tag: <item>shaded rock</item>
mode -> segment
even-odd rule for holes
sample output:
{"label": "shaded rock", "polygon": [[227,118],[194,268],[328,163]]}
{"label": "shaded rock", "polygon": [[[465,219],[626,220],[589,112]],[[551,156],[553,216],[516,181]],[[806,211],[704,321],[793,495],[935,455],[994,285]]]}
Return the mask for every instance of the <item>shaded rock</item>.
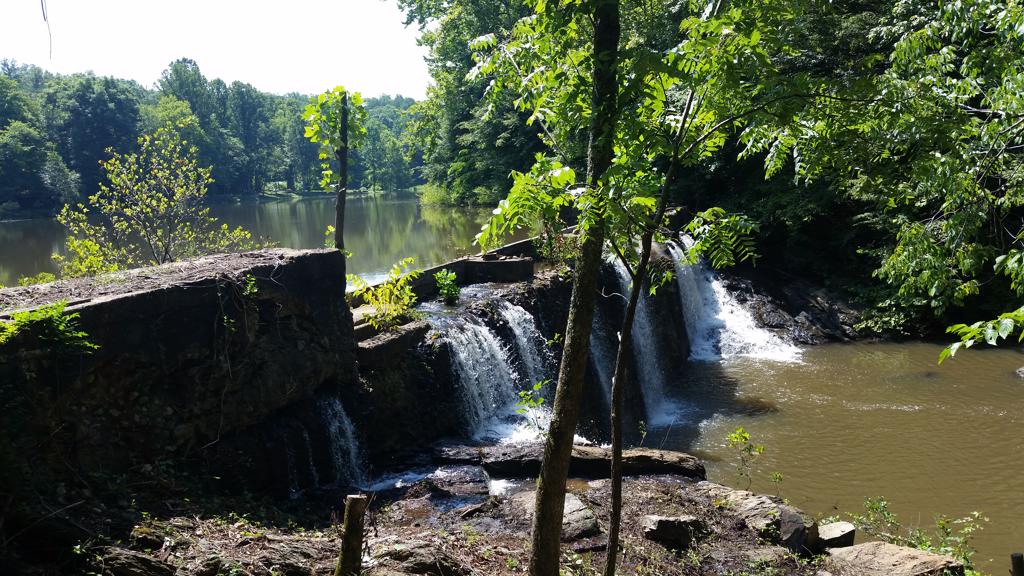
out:
{"label": "shaded rock", "polygon": [[426,479],[433,491],[444,495],[453,496],[488,495],[489,491],[488,484],[489,478],[484,469],[478,466],[465,465],[445,466],[439,468]]}
{"label": "shaded rock", "polygon": [[150,526],[136,525],[132,530],[130,534],[130,540],[133,547],[142,550],[158,550],[162,548],[164,543],[164,536],[162,533]]}
{"label": "shaded rock", "polygon": [[[598,534],[600,529],[593,511],[588,507],[574,494],[566,493],[563,509],[562,532],[561,537],[563,541],[572,541]],[[518,493],[511,498],[521,509],[527,517],[532,518],[536,499],[536,491]]]}
{"label": "shaded rock", "polygon": [[835,548],[848,547],[854,545],[856,528],[851,522],[839,521],[819,526],[818,532],[819,536],[819,548],[823,550],[829,548]]}
{"label": "shaded rock", "polygon": [[387,367],[390,363],[394,362],[395,357],[407,354],[409,350],[414,349],[419,342],[423,340],[430,328],[429,322],[423,321],[417,321],[396,327],[392,331],[387,331],[358,342],[357,357],[361,369],[368,370]]}
{"label": "shaded rock", "polygon": [[818,549],[818,527],[814,520],[801,510],[783,503],[779,499],[763,495],[757,495],[747,491],[737,490],[709,482],[702,482],[697,485],[698,490],[705,492],[713,501],[717,501],[732,514],[742,519],[746,526],[768,541],[779,544],[795,552]]}
{"label": "shaded rock", "polygon": [[173,576],[175,572],[174,568],[168,564],[141,553],[121,548],[110,547],[102,550],[98,555],[97,563],[101,573],[113,576]]}
{"label": "shaded rock", "polygon": [[706,526],[701,520],[694,516],[664,517],[665,516],[648,515],[643,518],[641,522],[644,537],[674,549],[684,549],[689,548],[693,541],[701,534],[706,531]]}
{"label": "shaded rock", "polygon": [[964,573],[963,566],[951,557],[881,542],[870,542],[854,546],[829,550],[831,568],[843,576],[942,576],[946,574],[960,575]]}
{"label": "shaded rock", "polygon": [[211,555],[203,559],[194,573],[195,576],[217,576],[220,574],[227,564],[224,559],[216,555]]}
{"label": "shaded rock", "polygon": [[467,576],[471,571],[442,550],[427,542],[413,540],[388,547],[380,555],[381,561],[387,565],[380,570],[375,570],[373,574],[391,574],[393,569],[400,574],[414,574],[434,576]]}
{"label": "shaded rock", "polygon": [[[480,464],[490,475],[509,477],[536,476],[539,472],[544,448],[540,443],[483,447],[446,446],[435,449],[435,462],[442,464]],[[698,479],[705,478],[704,466],[696,457],[679,452],[638,448],[624,451],[622,461],[623,473],[627,475],[656,474],[671,474]],[[611,449],[592,446],[573,446],[570,474],[583,477],[600,478],[610,475]]]}
{"label": "shaded rock", "polygon": [[317,549],[310,544],[294,541],[272,543],[268,548],[260,553],[258,562],[272,572],[284,576],[311,576],[315,573],[313,569],[317,556]]}

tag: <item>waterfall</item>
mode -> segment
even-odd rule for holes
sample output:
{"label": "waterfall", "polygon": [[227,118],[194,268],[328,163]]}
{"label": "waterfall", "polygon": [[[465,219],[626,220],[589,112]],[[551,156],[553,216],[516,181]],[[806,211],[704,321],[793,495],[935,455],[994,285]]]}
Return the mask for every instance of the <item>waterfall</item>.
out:
{"label": "waterfall", "polygon": [[[640,294],[635,313],[631,334],[631,342],[638,369],[637,377],[642,391],[645,413],[649,424],[670,423],[672,410],[667,404],[664,395],[665,370],[662,364],[661,348],[658,343],[654,314],[651,308],[651,295],[645,290]],[[632,284],[632,279],[626,267],[618,258],[613,263],[621,293],[628,299]]]}
{"label": "waterfall", "polygon": [[362,459],[353,424],[344,410],[340,400],[334,396],[320,400],[318,404],[321,418],[327,431],[329,442],[334,475],[334,484],[340,485],[363,486],[366,481],[362,466]]}
{"label": "waterfall", "polygon": [[611,394],[611,382],[613,374],[616,350],[609,348],[609,342],[617,342],[617,335],[614,339],[608,332],[609,322],[602,307],[598,306],[595,312],[589,341],[590,347],[590,358],[593,363],[595,374],[604,393],[603,398],[605,405],[609,405]]}
{"label": "waterfall", "polygon": [[[715,273],[700,262],[692,265],[688,264],[684,249],[671,242],[667,247],[673,258],[685,324],[691,345],[690,360],[710,361],[740,357],[747,357],[785,362],[799,362],[800,350],[757,324],[751,313],[736,300]],[[684,242],[688,248],[693,242],[684,237]]]}
{"label": "waterfall", "polygon": [[462,394],[462,400],[470,431],[477,436],[486,434],[498,418],[514,413],[514,406],[518,398],[515,375],[509,364],[507,351],[493,331],[474,318],[470,317],[447,323],[443,336],[451,345],[455,371],[458,376]]}
{"label": "waterfall", "polygon": [[499,300],[498,305],[498,312],[508,324],[514,334],[516,349],[523,363],[525,383],[530,386],[549,378],[550,354],[546,347],[546,341],[537,328],[533,316],[524,309],[505,300]]}

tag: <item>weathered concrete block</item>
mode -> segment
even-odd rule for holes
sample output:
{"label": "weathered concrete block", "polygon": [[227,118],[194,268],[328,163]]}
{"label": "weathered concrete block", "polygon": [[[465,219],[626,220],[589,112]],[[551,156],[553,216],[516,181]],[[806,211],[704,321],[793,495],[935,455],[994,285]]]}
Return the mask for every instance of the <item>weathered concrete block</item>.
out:
{"label": "weathered concrete block", "polygon": [[523,282],[531,280],[534,272],[534,262],[532,258],[512,257],[501,257],[497,259],[486,259],[477,257],[465,259],[465,283],[482,283],[491,282],[500,283]]}
{"label": "weathered concrete block", "polygon": [[850,522],[840,521],[819,526],[819,545],[820,549],[848,547],[853,545],[855,540],[856,527]]}

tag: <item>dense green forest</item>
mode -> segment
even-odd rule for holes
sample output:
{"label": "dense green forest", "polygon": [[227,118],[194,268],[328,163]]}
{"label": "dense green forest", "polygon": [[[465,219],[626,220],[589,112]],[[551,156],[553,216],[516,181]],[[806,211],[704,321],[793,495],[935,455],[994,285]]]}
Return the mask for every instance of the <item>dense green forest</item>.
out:
{"label": "dense green forest", "polygon": [[[184,138],[198,147],[200,165],[212,167],[211,196],[245,198],[275,191],[310,191],[319,187],[318,147],[305,139],[302,113],[310,97],[298,94],[276,95],[259,91],[247,83],[207,79],[193,60],[181,59],[170,64],[152,90],[135,82],[85,73],[65,76],[7,60],[0,62],[0,217],[24,214],[55,214],[63,205],[95,193],[102,177],[100,162],[110,156],[107,150],[132,152],[140,134],[150,134],[168,123],[181,124]],[[367,144],[350,158],[350,184],[353,189],[405,190],[418,183],[414,172],[419,160],[402,140],[409,118],[410,98],[386,95],[367,99]]]}
{"label": "dense green forest", "polygon": [[[953,321],[1017,306],[1015,272],[998,264],[1017,260],[995,258],[1019,241],[1020,98],[1013,96],[1020,82],[1019,4],[971,1],[962,6],[915,0],[841,0],[794,5],[776,13],[783,35],[774,46],[761,41],[758,50],[771,51],[770,71],[785,80],[762,86],[749,81],[750,98],[732,103],[736,107],[757,105],[765,90],[808,90],[807,96],[781,112],[799,123],[765,146],[754,145],[757,133],[740,127],[725,128],[721,142],[697,162],[688,163],[670,185],[672,202],[691,216],[715,205],[758,222],[759,269],[809,278],[843,291],[870,309],[863,327],[870,331],[903,334],[933,333]],[[586,42],[562,42],[561,58],[579,68],[568,75],[550,61],[534,69],[510,57],[509,41],[544,9],[545,3],[490,2],[482,0],[398,0],[410,24],[419,25],[434,82],[425,101],[415,103],[410,130],[423,156],[422,175],[430,184],[425,200],[458,204],[492,204],[512,187],[511,171],[528,172],[538,153],[553,153],[582,174],[589,135],[579,122],[567,133],[545,134],[546,127],[587,112],[582,89],[575,107],[559,111],[543,100],[551,82],[565,82],[587,71]],[[624,53],[646,51],[645,59],[671,53],[687,34],[681,26],[701,3],[643,2],[622,5]],[[514,83],[479,71],[488,52],[501,52],[513,64]],[[749,9],[736,5],[738,23],[757,27]],[[646,68],[630,62],[622,72],[640,79]],[[975,198],[977,210],[969,210],[965,195]],[[629,97],[631,84],[625,84],[619,97]],[[666,156],[653,160],[664,171]],[[994,98],[999,106],[980,104]],[[973,180],[977,188],[960,189]]]}

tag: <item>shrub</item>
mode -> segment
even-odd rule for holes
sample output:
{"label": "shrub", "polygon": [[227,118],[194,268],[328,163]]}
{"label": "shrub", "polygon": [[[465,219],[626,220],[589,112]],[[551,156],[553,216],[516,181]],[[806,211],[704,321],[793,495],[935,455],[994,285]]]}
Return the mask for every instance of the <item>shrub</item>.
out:
{"label": "shrub", "polygon": [[411,282],[421,274],[422,270],[411,270],[414,258],[406,258],[393,265],[386,280],[373,287],[356,275],[347,275],[347,281],[355,287],[353,296],[361,298],[374,309],[367,318],[370,324],[377,329],[390,329],[416,316],[414,306],[417,298],[413,291]]}
{"label": "shrub", "polygon": [[457,304],[460,293],[460,289],[456,281],[456,274],[449,270],[445,269],[437,272],[434,276],[440,296],[443,301],[446,305],[453,306]]}

